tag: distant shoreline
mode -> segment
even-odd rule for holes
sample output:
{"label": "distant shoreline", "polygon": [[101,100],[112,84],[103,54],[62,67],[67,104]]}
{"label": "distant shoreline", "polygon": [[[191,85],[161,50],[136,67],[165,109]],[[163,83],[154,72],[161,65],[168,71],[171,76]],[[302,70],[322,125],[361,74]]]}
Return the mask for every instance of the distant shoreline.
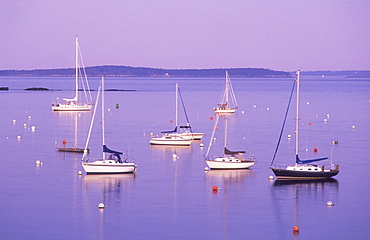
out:
{"label": "distant shoreline", "polygon": [[[85,67],[88,76],[99,76],[130,77],[175,77],[225,77],[225,72],[228,71],[230,76],[236,78],[281,78],[292,77],[292,75],[288,72],[259,68],[229,68],[207,69],[170,69],[148,68],[140,67],[118,66],[96,66],[92,67]],[[0,76],[52,76],[56,77],[59,76],[75,76],[75,68],[63,68],[61,69],[46,69],[24,70],[0,70]]]}

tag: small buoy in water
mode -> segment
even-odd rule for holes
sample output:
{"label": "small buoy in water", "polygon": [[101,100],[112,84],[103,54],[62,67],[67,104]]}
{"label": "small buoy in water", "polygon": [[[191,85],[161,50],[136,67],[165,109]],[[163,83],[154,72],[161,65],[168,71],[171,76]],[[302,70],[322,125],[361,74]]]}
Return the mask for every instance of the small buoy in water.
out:
{"label": "small buoy in water", "polygon": [[27,126],[27,124],[24,124],[24,128],[28,127]]}
{"label": "small buoy in water", "polygon": [[177,159],[178,158],[177,154],[174,153],[172,156],[173,159]]}
{"label": "small buoy in water", "polygon": [[327,206],[332,207],[330,206],[334,206],[333,202],[329,201],[327,202]]}
{"label": "small buoy in water", "polygon": [[16,122],[16,120],[11,121],[13,122],[14,125]]}
{"label": "small buoy in water", "polygon": [[269,176],[269,180],[271,181],[275,178],[273,176]]}
{"label": "small buoy in water", "polygon": [[220,189],[216,186],[213,186],[212,190],[214,191],[212,192],[216,192]]}
{"label": "small buoy in water", "polygon": [[327,114],[327,118],[330,118],[330,114]]}
{"label": "small buoy in water", "polygon": [[327,122],[327,119],[324,119],[324,122]]}
{"label": "small buoy in water", "polygon": [[217,139],[218,138],[214,138],[213,141],[216,141]]}
{"label": "small buoy in water", "polygon": [[99,203],[98,208],[101,209],[105,207],[104,203]]}
{"label": "small buoy in water", "polygon": [[78,171],[78,175],[82,175],[82,171]]}
{"label": "small buoy in water", "polygon": [[36,160],[36,165],[41,165],[43,163],[39,160]]}
{"label": "small buoy in water", "polygon": [[31,116],[28,116],[28,119],[31,119]]}
{"label": "small buoy in water", "polygon": [[308,102],[305,104],[309,105],[311,103]]}
{"label": "small buoy in water", "polygon": [[108,111],[110,111],[110,108],[108,108]]}
{"label": "small buoy in water", "polygon": [[202,143],[200,143],[200,147],[204,147],[204,144]]}
{"label": "small buoy in water", "polygon": [[352,126],[352,129],[355,129],[355,126]]}
{"label": "small buoy in water", "polygon": [[338,144],[338,142],[339,141],[335,140],[331,143],[336,144]]}
{"label": "small buoy in water", "polygon": [[213,117],[210,117],[210,120],[213,120]]}
{"label": "small buoy in water", "polygon": [[116,104],[116,108],[119,108],[119,104]]}
{"label": "small buoy in water", "polygon": [[288,137],[289,140],[291,137],[290,133],[287,137]]}
{"label": "small buoy in water", "polygon": [[207,167],[204,168],[205,171],[209,171],[209,168]]}
{"label": "small buoy in water", "polygon": [[293,233],[298,233],[299,231],[299,227],[295,225],[294,227],[293,225]]}
{"label": "small buoy in water", "polygon": [[312,125],[312,123],[308,123],[308,125]]}
{"label": "small buoy in water", "polygon": [[21,138],[20,134],[18,137],[17,135],[17,139],[21,139]]}
{"label": "small buoy in water", "polygon": [[31,129],[33,131],[35,131],[35,126],[32,126]]}
{"label": "small buoy in water", "polygon": [[256,106],[258,105],[253,105],[254,108],[258,107]]}
{"label": "small buoy in water", "polygon": [[314,152],[317,152],[319,150],[316,148],[314,148]]}
{"label": "small buoy in water", "polygon": [[266,108],[266,110],[270,110],[270,108]]}
{"label": "small buoy in water", "polygon": [[244,114],[244,111],[242,111],[242,114]]}

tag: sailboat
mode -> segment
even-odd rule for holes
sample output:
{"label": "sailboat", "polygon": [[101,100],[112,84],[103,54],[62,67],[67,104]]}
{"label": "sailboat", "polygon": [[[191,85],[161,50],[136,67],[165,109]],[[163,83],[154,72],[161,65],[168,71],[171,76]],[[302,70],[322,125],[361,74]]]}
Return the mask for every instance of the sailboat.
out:
{"label": "sailboat", "polygon": [[[124,153],[109,149],[106,145],[105,140],[105,129],[104,98],[104,76],[101,81],[102,103],[102,123],[101,121],[102,129],[102,138],[103,152],[102,159],[90,162],[87,158],[87,149],[89,141],[91,134],[93,124],[95,117],[97,103],[95,107],[93,115],[88,136],[85,147],[85,150],[82,159],[82,166],[87,174],[93,174],[128,173],[134,173],[137,167],[134,163],[128,162],[128,159],[122,159],[121,156]],[[99,99],[99,95],[100,91],[99,90],[97,99]]]}
{"label": "sailboat", "polygon": [[179,94],[178,85],[176,82],[176,108],[175,112],[176,116],[175,117],[175,129],[171,131],[166,131],[160,132],[164,134],[163,135],[162,137],[156,137],[152,135],[149,143],[152,145],[171,145],[190,146],[192,142],[195,138],[200,139],[203,137],[204,133],[195,133],[191,131],[191,128],[189,123],[185,126],[180,126],[180,129],[186,129],[186,130],[182,132],[178,132],[178,96]]}
{"label": "sailboat", "polygon": [[227,70],[226,72],[225,90],[224,93],[223,92],[221,103],[218,104],[218,107],[214,108],[215,113],[235,113],[236,109],[238,108],[236,99],[228,72]]}
{"label": "sailboat", "polygon": [[[90,111],[93,105],[92,100],[92,99],[89,87],[85,70],[82,65],[83,65],[82,58],[80,53],[80,49],[79,45],[78,38],[76,38],[76,55],[75,78],[75,97],[72,99],[64,98],[62,102],[61,103],[58,97],[55,102],[52,105],[52,110],[55,111]],[[85,96],[91,102],[87,103],[80,103],[79,100],[79,81],[80,77],[82,80],[82,75],[84,75],[84,80],[82,81],[84,90]],[[87,89],[87,91],[85,91],[85,86]],[[85,85],[86,82],[86,87]]]}
{"label": "sailboat", "polygon": [[210,169],[246,169],[251,167],[255,164],[256,160],[253,154],[252,154],[247,157],[243,155],[247,151],[232,151],[227,148],[227,137],[228,127],[227,123],[228,119],[227,116],[221,116],[225,118],[224,139],[224,143],[223,156],[213,158],[209,156],[210,151],[214,138],[215,133],[220,116],[218,114],[217,116],[209,145],[206,154],[205,160],[207,164]]}
{"label": "sailboat", "polygon": [[[184,102],[179,88],[178,83],[176,83],[176,106],[178,106],[178,100],[180,97],[181,103],[181,104],[183,108],[187,122],[186,125],[182,125],[177,128],[178,126],[178,121],[176,120],[176,129],[175,127],[176,132],[170,133],[168,134],[170,135],[174,135],[187,137],[192,138],[195,140],[201,140],[204,135],[204,133],[194,132],[191,127],[189,119],[186,111]],[[178,113],[175,118],[178,119]],[[178,109],[178,107],[175,108]],[[178,110],[175,111],[178,112]]]}
{"label": "sailboat", "polygon": [[[312,164],[311,163],[324,160],[328,160],[328,157],[316,158],[318,159],[301,160],[299,157],[299,105],[300,81],[300,71],[297,71],[296,86],[296,105],[295,128],[295,157],[296,161],[294,166],[288,166],[285,168],[278,168],[271,166],[273,165],[278,148],[284,126],[289,106],[286,113],[283,126],[278,144],[276,149],[274,155],[270,168],[278,179],[292,179],[299,180],[320,179],[331,178],[339,173],[339,164],[334,169],[332,163],[330,168],[326,168],[325,165],[320,166]],[[290,100],[289,103],[290,106]]]}

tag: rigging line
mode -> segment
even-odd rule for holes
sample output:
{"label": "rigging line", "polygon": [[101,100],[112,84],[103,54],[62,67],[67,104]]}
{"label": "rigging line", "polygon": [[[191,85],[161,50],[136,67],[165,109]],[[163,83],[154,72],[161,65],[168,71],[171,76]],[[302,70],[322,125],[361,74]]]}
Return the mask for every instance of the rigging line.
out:
{"label": "rigging line", "polygon": [[211,148],[215,133],[217,124],[218,124],[219,119],[220,115],[218,115],[217,114],[216,119],[213,129],[210,141],[206,154],[206,159],[210,157],[209,156],[210,148]]}
{"label": "rigging line", "polygon": [[294,81],[291,92],[290,97],[288,103],[288,104],[284,118],[284,119],[280,133],[278,141],[273,157],[272,162],[271,160],[271,167],[274,161],[280,144],[281,140],[285,125],[286,121],[290,106],[293,95],[296,82],[296,80],[294,80]]}
{"label": "rigging line", "polygon": [[81,49],[79,46],[79,54],[82,67],[83,72],[83,76],[82,81],[83,82],[85,81],[87,86],[87,90],[89,95],[87,98],[86,94],[87,95],[86,91],[85,94],[86,98],[88,102],[89,103],[93,103],[93,99],[91,93],[89,83],[87,77],[86,69],[84,63],[82,55]]}
{"label": "rigging line", "polygon": [[184,112],[187,122],[188,123],[190,123],[188,117],[185,107],[182,96],[180,90],[180,88],[178,88],[178,91],[182,105]]}

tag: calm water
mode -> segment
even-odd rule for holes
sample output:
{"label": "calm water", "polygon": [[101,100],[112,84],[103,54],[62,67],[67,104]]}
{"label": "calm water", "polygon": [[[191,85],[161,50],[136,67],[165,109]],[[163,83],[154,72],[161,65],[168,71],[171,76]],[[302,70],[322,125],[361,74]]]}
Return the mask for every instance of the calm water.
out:
{"label": "calm water", "polygon": [[[231,149],[239,150],[244,149],[254,153],[258,161],[250,170],[234,171],[204,171],[204,157],[214,123],[213,108],[220,98],[225,79],[106,78],[106,88],[137,90],[129,92],[106,92],[107,125],[107,145],[112,149],[125,151],[138,165],[137,174],[119,175],[79,176],[77,171],[82,171],[80,154],[56,152],[56,148],[59,141],[77,142],[78,147],[84,148],[92,112],[74,113],[51,112],[51,104],[54,98],[73,97],[73,78],[2,78],[0,86],[10,86],[10,91],[0,92],[0,145],[1,173],[0,204],[1,208],[0,229],[0,239],[229,239],[369,239],[370,213],[370,79],[320,78],[302,78],[301,137],[301,157],[305,158],[313,155],[312,148],[317,147],[320,154],[331,156],[335,164],[340,164],[342,170],[334,180],[323,182],[284,183],[267,179],[274,174],[268,169],[272,159],[292,85],[293,79],[231,79],[239,105],[237,113],[228,118],[228,142]],[[150,133],[158,134],[162,131],[174,129],[175,107],[175,85],[178,81],[193,130],[207,133],[204,139],[193,143],[191,147],[149,146]],[[294,140],[286,137],[294,132],[294,124],[288,122],[276,162],[291,165],[294,161]],[[90,158],[100,158],[101,144],[99,123],[95,123],[90,146]],[[221,154],[223,142],[223,128],[221,123],[216,135],[217,140],[211,151],[214,155]],[[36,92],[22,91],[29,87],[45,87],[59,91]],[[92,88],[97,89],[99,78],[91,78],[90,83]],[[297,236],[291,232],[294,225],[300,226],[300,232]],[[108,207],[100,211],[97,205],[102,201]],[[212,186],[219,186],[220,192],[212,193]],[[41,160],[44,164],[36,167],[35,160]],[[329,200],[334,203],[333,208],[325,205]],[[179,156],[175,161],[171,156],[175,153]],[[333,140],[339,141],[337,145],[332,144]],[[292,122],[293,114],[287,120]]]}

